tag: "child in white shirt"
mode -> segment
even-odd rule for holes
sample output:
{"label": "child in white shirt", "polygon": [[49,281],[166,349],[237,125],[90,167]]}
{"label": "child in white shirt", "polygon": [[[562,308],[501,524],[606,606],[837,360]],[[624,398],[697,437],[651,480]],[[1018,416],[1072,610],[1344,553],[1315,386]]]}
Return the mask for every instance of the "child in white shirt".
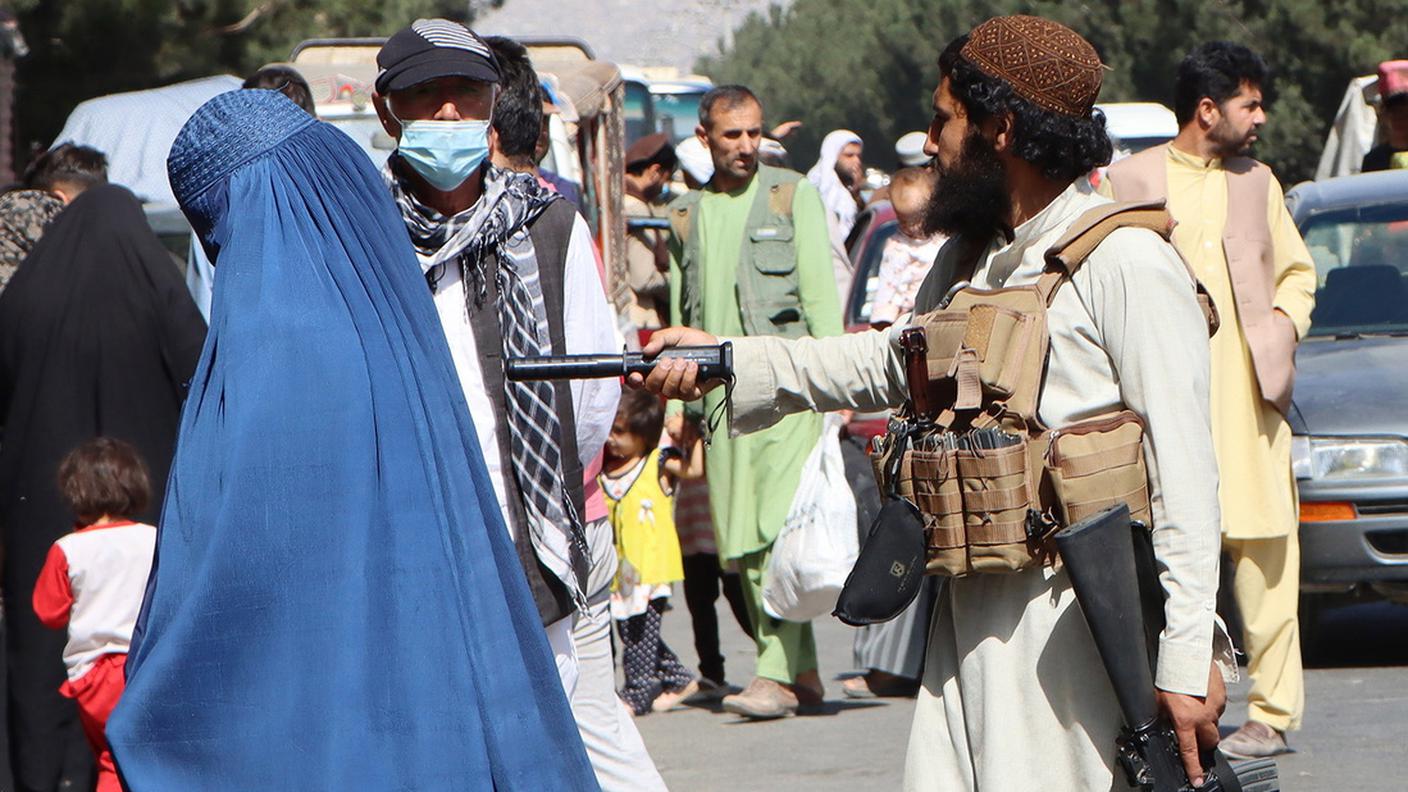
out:
{"label": "child in white shirt", "polygon": [[68,454],[59,466],[58,485],[75,516],[75,531],[60,538],[51,548],[34,588],[32,606],[40,621],[50,629],[68,629],[69,639],[63,654],[68,679],[59,687],[60,694],[76,700],[83,729],[98,759],[97,792],[121,792],[114,764],[104,733],[105,724],[123,692],[125,663],[153,558],[156,528],[130,519],[145,509],[150,498],[149,474],[135,449],[120,440],[96,437]]}

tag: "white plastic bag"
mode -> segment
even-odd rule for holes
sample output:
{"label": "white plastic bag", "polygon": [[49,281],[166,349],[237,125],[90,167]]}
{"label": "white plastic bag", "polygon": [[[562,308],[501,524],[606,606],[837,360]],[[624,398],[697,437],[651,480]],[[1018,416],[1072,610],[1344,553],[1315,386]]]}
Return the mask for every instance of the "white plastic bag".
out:
{"label": "white plastic bag", "polygon": [[842,421],[838,415],[828,414],[825,418],[822,436],[806,461],[787,519],[776,540],[763,579],[764,610],[771,616],[788,621],[805,622],[831,612],[859,553],[855,499],[845,473],[839,438]]}

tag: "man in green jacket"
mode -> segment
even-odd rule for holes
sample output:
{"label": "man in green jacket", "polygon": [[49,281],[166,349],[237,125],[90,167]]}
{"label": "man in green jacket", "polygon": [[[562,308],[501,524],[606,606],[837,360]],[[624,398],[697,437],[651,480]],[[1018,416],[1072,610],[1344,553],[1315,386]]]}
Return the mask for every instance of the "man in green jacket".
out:
{"label": "man in green jacket", "polygon": [[[710,152],[716,170],[709,184],[678,199],[671,209],[671,323],[701,328],[722,336],[777,335],[792,337],[838,335],[843,329],[831,261],[825,211],[816,190],[797,172],[760,165],[757,156],[762,137],[763,107],[746,86],[720,86],[702,98],[697,136]],[[755,720],[794,715],[799,705],[819,705],[823,695],[811,625],[770,618],[762,608],[762,576],[774,542],[788,514],[804,462],[821,435],[821,415],[794,415],[763,431],[735,439],[716,434],[708,451],[706,470],[721,560],[739,565],[758,649],[756,676],[745,690],[722,701],[726,710]],[[724,397],[716,392],[704,401],[705,411],[712,411]]]}

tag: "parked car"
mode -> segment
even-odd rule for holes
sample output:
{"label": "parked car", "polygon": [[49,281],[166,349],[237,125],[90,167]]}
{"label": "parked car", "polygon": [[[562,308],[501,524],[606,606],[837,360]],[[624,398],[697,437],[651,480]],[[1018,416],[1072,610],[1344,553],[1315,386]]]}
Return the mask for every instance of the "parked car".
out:
{"label": "parked car", "polygon": [[885,243],[899,231],[898,219],[889,201],[880,201],[865,208],[858,216],[847,241],[847,250],[853,269],[852,282],[843,309],[843,319],[848,333],[870,328],[870,314],[878,282],[879,269]]}
{"label": "parked car", "polygon": [[[846,332],[862,332],[871,328],[870,314],[878,284],[878,275],[885,243],[899,231],[899,225],[894,211],[889,201],[880,201],[866,208],[859,214],[847,242],[848,253],[853,267],[852,281],[842,311]],[[888,412],[873,413],[856,413],[847,428],[848,435],[866,444],[885,430]]]}
{"label": "parked car", "polygon": [[1299,487],[1303,641],[1307,653],[1314,655],[1319,617],[1325,607],[1352,598],[1373,597],[1408,603],[1408,172],[1397,171],[1344,177],[1299,185],[1287,195],[1291,211],[1315,262],[1318,278],[1317,301],[1308,335],[1298,349],[1294,404],[1288,418],[1293,431],[1294,472]]}
{"label": "parked car", "polygon": [[[1169,142],[1177,135],[1179,129],[1175,114],[1164,105],[1153,102],[1119,102],[1099,104],[1095,107],[1104,114],[1107,131],[1113,144],[1112,163],[1149,148]],[[1104,177],[1106,167],[1100,167],[1091,172],[1089,179],[1092,187],[1098,188]]]}
{"label": "parked car", "polygon": [[1169,141],[1178,134],[1178,126],[1175,114],[1164,105],[1154,102],[1116,102],[1096,105],[1105,115],[1106,127],[1114,145],[1116,160]]}

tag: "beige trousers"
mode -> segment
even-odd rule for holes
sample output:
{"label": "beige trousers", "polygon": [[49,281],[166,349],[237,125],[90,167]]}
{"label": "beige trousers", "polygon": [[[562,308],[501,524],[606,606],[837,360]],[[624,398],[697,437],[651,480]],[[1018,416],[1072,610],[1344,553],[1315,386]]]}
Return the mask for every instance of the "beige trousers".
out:
{"label": "beige trousers", "polygon": [[1224,539],[1224,547],[1231,557],[1234,573],[1233,591],[1243,620],[1243,640],[1248,658],[1248,672],[1252,683],[1249,693],[1249,718],[1284,732],[1299,729],[1304,709],[1304,690],[1298,612],[1300,562],[1298,536],[1294,531],[1285,537],[1243,540]]}
{"label": "beige trousers", "polygon": [[1121,719],[1112,688],[1065,573],[1041,567],[1010,574],[979,575],[946,581],[934,611],[922,687],[919,693],[907,754],[904,787],[905,792],[1098,792],[1126,788],[1123,773],[1114,776],[1115,742]]}

